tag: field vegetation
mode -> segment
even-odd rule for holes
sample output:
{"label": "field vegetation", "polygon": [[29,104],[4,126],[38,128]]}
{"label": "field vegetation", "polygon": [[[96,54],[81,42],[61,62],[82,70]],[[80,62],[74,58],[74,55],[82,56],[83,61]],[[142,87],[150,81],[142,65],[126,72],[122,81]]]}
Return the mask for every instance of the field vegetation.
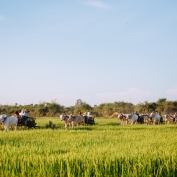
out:
{"label": "field vegetation", "polygon": [[[76,177],[81,176],[85,177],[122,176],[137,176],[160,177],[177,176],[177,125],[120,125],[120,122],[114,118],[109,119],[105,118],[95,118],[96,126],[79,126],[73,129],[69,127],[68,131],[64,129],[64,123],[58,118],[37,118],[36,121],[40,129],[24,130],[20,130],[16,131],[10,130],[7,132],[0,131],[0,176],[5,177],[33,176],[38,177],[53,177],[57,176],[66,177]],[[55,126],[54,128],[46,127],[50,120]]]}
{"label": "field vegetation", "polygon": [[19,111],[19,112],[23,109],[27,109],[28,112],[30,116],[35,117],[59,117],[59,115],[65,112],[68,114],[77,114],[80,112],[84,113],[89,111],[93,115],[97,117],[117,117],[118,112],[119,113],[131,113],[135,111],[137,111],[140,113],[149,114],[153,111],[157,111],[157,112],[161,113],[161,115],[167,114],[169,111],[172,115],[173,114],[177,111],[177,101],[172,101],[168,100],[165,98],[161,98],[155,102],[151,102],[145,101],[136,105],[126,102],[122,101],[110,103],[103,103],[99,105],[90,106],[90,105],[80,99],[77,100],[74,106],[66,107],[59,104],[55,101],[56,100],[50,102],[52,103],[46,102],[42,102],[38,104],[20,105],[17,104],[13,105],[0,105],[0,114],[5,114],[9,116],[14,114],[15,111]]}

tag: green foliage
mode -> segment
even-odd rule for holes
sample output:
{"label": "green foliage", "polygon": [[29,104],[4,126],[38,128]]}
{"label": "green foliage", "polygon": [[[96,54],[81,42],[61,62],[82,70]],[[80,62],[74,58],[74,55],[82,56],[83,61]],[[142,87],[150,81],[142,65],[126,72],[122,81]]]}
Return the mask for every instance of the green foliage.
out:
{"label": "green foliage", "polygon": [[19,112],[23,109],[27,109],[29,111],[29,115],[32,117],[59,117],[60,114],[64,113],[77,115],[80,111],[82,113],[87,112],[91,112],[94,116],[99,117],[111,117],[115,114],[115,118],[118,113],[131,113],[137,111],[140,113],[144,113],[148,114],[153,111],[157,111],[161,113],[162,114],[167,114],[165,113],[169,112],[172,114],[177,111],[177,101],[169,101],[165,98],[161,98],[155,102],[150,102],[146,101],[142,103],[138,103],[136,106],[131,103],[120,101],[122,102],[107,103],[103,103],[99,105],[91,106],[85,102],[84,102],[80,99],[77,100],[75,106],[65,107],[59,104],[55,101],[51,101],[51,103],[47,102],[42,102],[38,104],[20,105],[19,106],[16,102],[15,105],[0,105],[0,114],[4,114],[11,115],[16,111],[20,111]]}
{"label": "green foliage", "polygon": [[55,129],[56,128],[56,124],[53,124],[52,121],[49,121],[48,125],[47,123],[45,127],[45,128],[49,129],[47,128]]}
{"label": "green foliage", "polygon": [[94,109],[88,104],[84,103],[80,105],[77,105],[74,110],[74,114],[76,115],[77,114],[80,112],[82,113],[86,112],[90,112]]}
{"label": "green foliage", "polygon": [[115,102],[113,103],[103,103],[98,106],[95,106],[93,111],[96,116],[101,117],[109,117],[115,113],[115,112],[120,113],[128,113],[133,112],[134,108],[134,105],[130,103],[122,102]]}

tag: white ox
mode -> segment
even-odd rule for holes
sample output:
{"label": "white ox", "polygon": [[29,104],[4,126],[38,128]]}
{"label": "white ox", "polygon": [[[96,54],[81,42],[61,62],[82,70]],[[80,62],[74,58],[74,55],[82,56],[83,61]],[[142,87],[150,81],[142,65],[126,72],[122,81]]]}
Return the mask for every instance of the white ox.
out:
{"label": "white ox", "polygon": [[131,124],[136,124],[138,119],[138,115],[136,114],[127,114],[126,116],[128,120],[129,117]]}
{"label": "white ox", "polygon": [[4,131],[7,131],[9,127],[10,126],[14,126],[16,131],[17,129],[18,119],[14,116],[7,117],[5,114],[1,115],[0,116],[0,123],[1,121],[4,126]]}
{"label": "white ox", "polygon": [[153,121],[154,125],[157,121],[157,124],[161,124],[160,123],[161,116],[159,114],[155,113],[155,114],[152,112],[149,117],[153,119]]}
{"label": "white ox", "polygon": [[75,128],[73,127],[81,124],[84,124],[84,117],[81,115],[76,116],[72,115],[70,115],[68,119],[68,121],[72,123],[72,128]]}

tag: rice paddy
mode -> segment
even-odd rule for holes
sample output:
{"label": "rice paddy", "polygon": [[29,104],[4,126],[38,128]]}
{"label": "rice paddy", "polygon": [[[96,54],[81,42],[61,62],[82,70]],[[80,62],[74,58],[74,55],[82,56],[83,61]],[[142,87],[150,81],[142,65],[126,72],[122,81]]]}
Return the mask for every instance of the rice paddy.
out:
{"label": "rice paddy", "polygon": [[[144,176],[153,177],[158,176],[166,177],[170,176],[174,177],[177,176],[177,125],[124,125],[123,127],[117,119],[111,119],[99,118],[95,119],[96,125],[94,126],[80,126],[73,129],[71,128],[67,130],[64,129],[64,123],[57,118],[38,118],[36,121],[41,128],[32,130],[22,130],[14,131],[10,130],[7,132],[0,131],[0,176],[5,177],[29,176],[42,177],[46,176],[51,177],[59,176],[64,177],[108,177],[119,176],[123,177],[138,176]],[[46,129],[45,126],[50,120],[56,125],[56,129]]]}

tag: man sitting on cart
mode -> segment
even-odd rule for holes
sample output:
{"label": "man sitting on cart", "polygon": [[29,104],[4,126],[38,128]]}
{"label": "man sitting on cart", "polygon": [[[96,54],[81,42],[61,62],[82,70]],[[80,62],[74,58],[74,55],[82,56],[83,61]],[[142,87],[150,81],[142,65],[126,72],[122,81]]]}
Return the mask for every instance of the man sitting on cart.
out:
{"label": "man sitting on cart", "polygon": [[22,109],[22,110],[19,114],[22,120],[26,121],[29,117],[29,116],[26,109]]}

